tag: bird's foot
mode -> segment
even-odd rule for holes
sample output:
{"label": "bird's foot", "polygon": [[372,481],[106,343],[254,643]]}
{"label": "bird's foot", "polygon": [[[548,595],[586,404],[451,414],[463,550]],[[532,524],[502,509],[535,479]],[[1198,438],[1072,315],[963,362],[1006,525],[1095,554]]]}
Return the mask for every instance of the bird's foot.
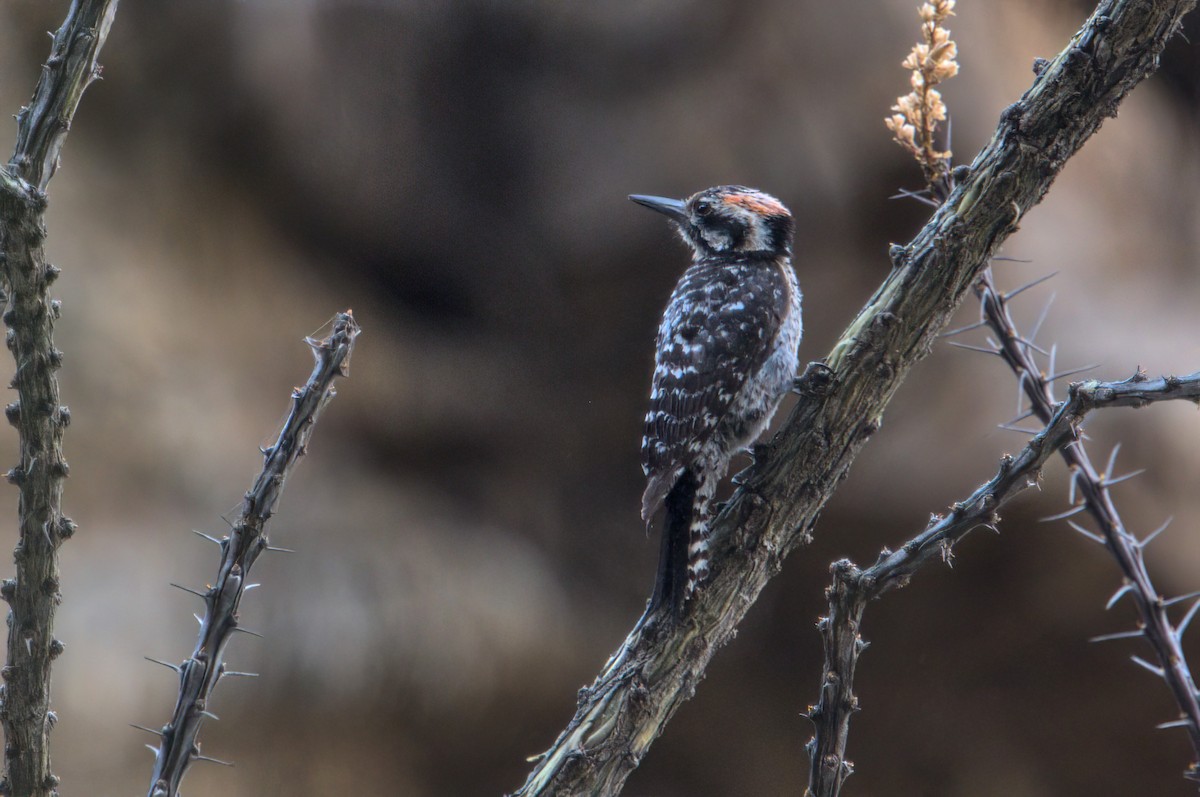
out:
{"label": "bird's foot", "polygon": [[744,448],[740,452],[751,460],[752,464],[757,463],[765,459],[770,453],[772,448],[772,444],[761,442],[755,442]]}
{"label": "bird's foot", "polygon": [[792,392],[803,395],[808,394],[820,396],[826,394],[832,386],[836,376],[835,372],[822,361],[813,361],[808,364],[803,374],[793,380]]}

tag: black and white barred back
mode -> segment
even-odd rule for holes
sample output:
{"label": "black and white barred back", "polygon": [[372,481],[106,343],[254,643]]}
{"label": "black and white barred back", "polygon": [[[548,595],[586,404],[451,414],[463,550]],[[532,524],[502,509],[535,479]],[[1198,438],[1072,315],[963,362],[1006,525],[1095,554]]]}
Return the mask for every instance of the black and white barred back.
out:
{"label": "black and white barred back", "polygon": [[666,515],[658,577],[651,606],[670,605],[676,612],[708,574],[709,503],[734,454],[752,444],[769,422],[794,379],[801,331],[801,295],[791,263],[792,216],[778,200],[761,192],[740,186],[722,186],[705,190],[684,201],[641,196],[631,198],[670,217],[694,252],[693,262],[675,288],[659,328],[650,401],[642,447],[642,463],[648,482],[643,498],[642,517],[647,523],[665,503]]}

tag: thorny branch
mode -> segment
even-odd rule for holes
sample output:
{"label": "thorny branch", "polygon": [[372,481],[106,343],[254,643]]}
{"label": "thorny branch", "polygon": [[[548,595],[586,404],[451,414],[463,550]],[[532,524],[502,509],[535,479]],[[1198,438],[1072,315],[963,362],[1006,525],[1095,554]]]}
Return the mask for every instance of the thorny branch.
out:
{"label": "thorny branch", "polygon": [[[1060,518],[1086,509],[1100,529],[1100,537],[1084,531],[1087,536],[1102,543],[1116,560],[1122,574],[1122,585],[1111,604],[1127,594],[1135,602],[1138,615],[1138,631],[1150,644],[1159,665],[1147,667],[1166,682],[1180,710],[1183,722],[1179,725],[1187,730],[1195,758],[1185,772],[1185,778],[1200,783],[1200,705],[1195,684],[1181,645],[1181,636],[1187,623],[1175,628],[1168,615],[1168,605],[1154,588],[1143,557],[1144,545],[1126,528],[1112,499],[1110,487],[1117,482],[1112,473],[1112,460],[1102,475],[1095,469],[1082,440],[1059,451],[1071,472],[1073,498],[1077,489],[1081,502]],[[1033,348],[1019,333],[1008,310],[1007,299],[996,290],[989,269],[982,276],[975,289],[980,298],[984,320],[998,338],[999,354],[1016,375],[1036,417],[1046,423],[1054,408],[1053,382],[1062,375],[1053,373],[1055,366],[1051,362],[1049,374],[1043,374],[1034,359]],[[1125,406],[1141,406],[1151,388],[1177,392],[1183,389],[1182,380],[1171,377],[1151,383],[1135,377],[1114,392],[1114,400],[1123,402]]]}
{"label": "thorny branch", "polygon": [[193,590],[206,604],[194,653],[179,666],[153,660],[178,672],[180,679],[179,695],[170,720],[160,731],[140,728],[161,737],[161,745],[152,749],[157,757],[148,797],[176,797],[181,782],[192,761],[215,760],[201,755],[196,739],[204,718],[217,718],[207,709],[213,690],[222,677],[247,674],[227,671],[224,661],[225,649],[234,632],[252,633],[239,626],[238,610],[252,565],[263,551],[271,549],[264,528],[275,508],[287,477],[299,457],[303,456],[319,413],[336,393],[332,383],[337,376],[348,376],[351,353],[360,329],[349,310],[336,316],[332,333],[323,340],[307,339],[317,362],[305,386],[293,389],[291,411],[275,443],[263,451],[264,465],[252,488],[246,493],[239,518],[231,524],[230,535],[219,540],[203,534],[221,548],[221,561],[216,581],[203,592]]}
{"label": "thorny branch", "polygon": [[842,336],[822,367],[812,367],[799,384],[801,397],[779,436],[767,445],[713,525],[710,580],[697,595],[678,624],[644,614],[592,685],[580,690],[576,714],[549,750],[542,754],[517,795],[617,794],[682,702],[692,695],[714,653],[732,637],[738,624],[789,553],[808,540],[819,513],[867,440],[879,427],[884,409],[914,363],[924,357],[991,257],[1028,211],[1039,202],[1060,170],[1132,88],[1156,69],[1160,52],[1197,0],[1103,0],[1069,45],[1042,69],[1031,88],[1002,114],[997,131],[950,196],[910,245],[892,247],[893,271]]}
{"label": "thorny branch", "polygon": [[6,476],[19,490],[19,540],[14,552],[16,578],[0,583],[0,595],[11,607],[0,721],[5,733],[5,774],[0,793],[24,796],[54,794],[59,779],[51,773],[48,734],[56,719],[49,707],[51,662],[63,649],[63,643],[53,637],[54,613],[59,600],[58,547],[75,531],[75,524],[62,514],[62,486],[69,470],[62,451],[62,437],[71,415],[60,403],[56,373],[64,356],[53,344],[53,327],[61,306],[49,297],[49,287],[60,271],[44,259],[46,186],[56,170],[65,138],[84,91],[99,74],[97,59],[116,10],[117,0],[75,0],[57,33],[30,103],[17,114],[18,134],[13,156],[0,170],[0,256],[7,295],[3,321],[8,326],[7,343],[17,365],[12,384],[19,397],[5,408],[6,418],[19,430],[20,461]]}
{"label": "thorny branch", "polygon": [[[1200,608],[1200,601],[1195,602],[1178,625],[1172,627],[1166,609],[1175,603],[1195,598],[1196,593],[1165,601],[1152,588],[1141,551],[1167,524],[1140,541],[1124,529],[1107,488],[1140,473],[1111,478],[1118,446],[1114,449],[1104,476],[1095,473],[1081,439],[1056,448],[1072,468],[1070,499],[1073,504],[1078,484],[1082,502],[1048,520],[1063,519],[1088,509],[1104,531],[1100,536],[1068,521],[1081,534],[1108,547],[1126,575],[1109,608],[1127,593],[1136,595],[1140,620],[1136,630],[1101,636],[1092,641],[1147,637],[1161,663],[1157,666],[1135,656],[1133,661],[1167,681],[1181,709],[1181,718],[1158,726],[1187,728],[1197,757],[1184,776],[1200,782],[1200,718],[1195,684],[1183,655],[1180,638]],[[836,795],[854,767],[844,759],[851,713],[857,708],[852,689],[857,658],[867,646],[858,633],[866,600],[887,588],[874,590],[877,569],[893,557],[888,550],[866,575],[848,560],[835,563],[829,591],[830,615],[818,624],[826,653],[821,699],[808,711],[816,730],[807,748],[810,758],[809,795]],[[1018,393],[1031,401],[1031,407],[1023,410],[1024,398],[1018,401],[1019,416],[1001,428],[1032,434],[1037,432],[1016,425],[1033,415],[1048,424],[1044,436],[1060,418],[1052,386],[1057,379],[1090,370],[1093,366],[1056,373],[1054,347],[1048,353],[1033,342],[1049,308],[1048,303],[1029,338],[1021,337],[1008,310],[1008,300],[1054,275],[1035,280],[1005,295],[996,291],[990,266],[984,270],[974,289],[981,302],[982,321],[947,333],[946,337],[988,326],[1000,341],[984,346],[956,343],[952,345],[1000,356],[1019,377]],[[928,184],[925,193],[901,192],[936,207],[947,200],[954,183],[948,154],[915,145],[915,130],[926,130],[926,140],[932,140],[937,121],[947,117],[938,92],[912,92],[892,108],[901,113],[885,121],[895,139],[921,163]],[[936,0],[921,7],[925,44],[919,43],[903,65],[913,70],[913,87],[927,87],[941,64],[945,76],[956,75],[955,47],[941,23],[952,12],[953,0]],[[1130,380],[1106,387],[1103,394],[1111,406],[1142,406],[1153,399],[1191,397],[1191,382],[1169,377],[1150,384],[1140,370]],[[968,505],[991,516],[975,518],[977,523],[992,527],[999,520],[993,509],[1001,502],[993,491],[984,495],[985,502],[955,505],[955,514]],[[1048,375],[1037,367],[1035,351],[1049,358]],[[943,557],[948,558],[954,539],[941,537]],[[931,519],[931,539],[936,538],[942,517]],[[1035,75],[1049,63],[1039,58],[1034,65]],[[905,549],[926,539],[924,535],[910,542]],[[1050,452],[1045,440],[1034,439],[1036,443]],[[1072,402],[1076,401],[1078,386],[1072,386]],[[912,574],[901,573],[901,584]]]}
{"label": "thorny branch", "polygon": [[863,571],[847,559],[832,564],[833,581],[827,592],[830,613],[817,623],[825,646],[824,674],[819,701],[808,713],[816,728],[808,749],[813,762],[807,794],[811,797],[835,797],[853,768],[845,757],[850,717],[857,709],[857,699],[853,693],[853,679],[859,654],[867,647],[859,632],[866,604],[891,589],[905,585],[923,564],[949,559],[953,546],[974,528],[993,527],[1000,521],[996,511],[1025,488],[1036,485],[1045,462],[1056,452],[1064,454],[1079,444],[1078,428],[1089,411],[1109,407],[1138,407],[1160,401],[1183,399],[1200,403],[1200,372],[1183,377],[1167,377],[1149,381],[1141,372],[1122,382],[1091,381],[1072,384],[1068,400],[1054,406],[1046,424],[1015,457],[1005,455],[995,476],[953,507],[945,517],[934,515],[925,531],[905,543],[899,551],[884,550],[875,564]]}

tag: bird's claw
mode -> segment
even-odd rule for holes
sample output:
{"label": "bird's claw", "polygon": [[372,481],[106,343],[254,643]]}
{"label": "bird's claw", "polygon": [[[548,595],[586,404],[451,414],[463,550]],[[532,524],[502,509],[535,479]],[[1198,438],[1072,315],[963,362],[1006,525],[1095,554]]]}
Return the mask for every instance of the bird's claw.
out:
{"label": "bird's claw", "polygon": [[803,374],[793,380],[792,391],[799,394],[805,394],[822,395],[828,392],[836,376],[835,372],[822,361],[813,361],[808,364]]}

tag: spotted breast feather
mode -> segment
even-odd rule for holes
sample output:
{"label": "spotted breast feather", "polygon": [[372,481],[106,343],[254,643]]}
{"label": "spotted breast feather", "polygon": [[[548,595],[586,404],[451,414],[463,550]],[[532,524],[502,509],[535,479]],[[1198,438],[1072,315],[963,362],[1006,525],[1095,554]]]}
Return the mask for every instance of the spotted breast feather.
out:
{"label": "spotted breast feather", "polygon": [[725,448],[749,420],[729,414],[741,403],[736,401],[751,378],[758,374],[771,354],[790,303],[790,285],[777,261],[748,257],[738,262],[703,260],[689,268],[675,290],[659,330],[649,412],[646,417],[642,451],[643,470],[650,480],[643,497],[642,518],[648,522],[684,469],[712,457],[711,447]]}

